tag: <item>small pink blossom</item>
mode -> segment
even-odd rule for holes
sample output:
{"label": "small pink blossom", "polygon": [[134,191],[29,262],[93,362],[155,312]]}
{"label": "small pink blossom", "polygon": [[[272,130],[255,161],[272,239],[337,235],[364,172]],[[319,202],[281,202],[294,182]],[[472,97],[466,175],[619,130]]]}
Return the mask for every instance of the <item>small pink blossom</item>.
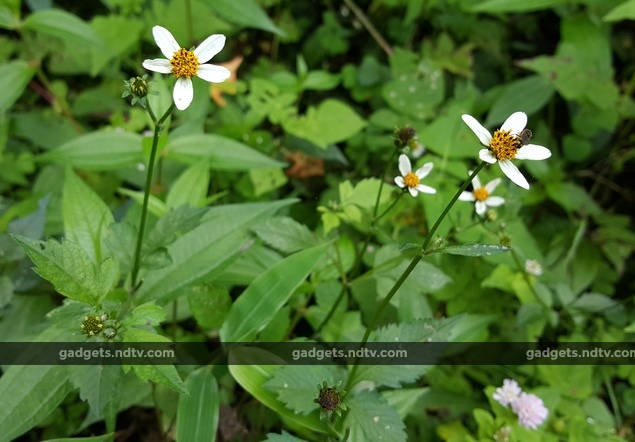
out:
{"label": "small pink blossom", "polygon": [[521,393],[521,388],[515,380],[509,379],[505,379],[502,387],[497,388],[493,396],[494,399],[499,402],[502,406],[506,407],[519,397]]}
{"label": "small pink blossom", "polygon": [[512,410],[518,415],[519,423],[522,426],[529,429],[535,429],[545,421],[548,415],[548,410],[544,405],[543,401],[536,395],[522,392],[516,399],[511,402]]}

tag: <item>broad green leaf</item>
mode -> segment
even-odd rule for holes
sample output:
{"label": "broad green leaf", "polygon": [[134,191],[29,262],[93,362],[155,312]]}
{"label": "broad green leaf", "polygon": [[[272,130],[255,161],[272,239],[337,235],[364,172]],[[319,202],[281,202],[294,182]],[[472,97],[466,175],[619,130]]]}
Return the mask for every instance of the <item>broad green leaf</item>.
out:
{"label": "broad green leaf", "polygon": [[0,95],[0,115],[9,109],[22,94],[31,79],[36,72],[35,68],[31,67],[27,62],[20,60],[16,60],[9,63],[0,65],[0,90],[3,91]]}
{"label": "broad green leaf", "polygon": [[206,134],[195,134],[179,137],[168,143],[166,150],[167,156],[176,160],[192,164],[197,164],[203,161],[208,162],[211,169],[237,171],[255,168],[267,168],[284,167],[285,163],[274,160],[244,144],[229,138],[218,135]]}
{"label": "broad green leaf", "polygon": [[67,438],[49,439],[42,442],[108,442],[114,439],[114,433],[111,433],[98,436],[83,437],[71,438]]}
{"label": "broad green leaf", "polygon": [[295,290],[306,278],[318,261],[326,251],[330,244],[323,244],[294,254],[279,262],[257,277],[234,303],[223,326],[220,331],[220,336],[223,342],[237,342],[253,339],[257,333],[267,326],[273,315],[284,305]]}
{"label": "broad green leaf", "polygon": [[210,209],[202,218],[201,225],[180,237],[167,248],[173,264],[159,270],[151,271],[142,276],[144,282],[136,295],[141,301],[156,300],[164,302],[177,295],[179,290],[191,284],[197,283],[219,268],[230,259],[238,254],[247,237],[246,229],[255,223],[263,220],[272,215],[278,210],[296,202],[293,198],[292,199],[263,203],[254,203],[219,206]]}
{"label": "broad green leaf", "polygon": [[407,439],[405,430],[405,426],[396,410],[389,405],[383,397],[374,391],[364,391],[351,397],[348,404],[349,409],[345,422],[345,426],[350,428],[350,435],[348,441],[353,442],[379,441],[398,442],[405,442]]}
{"label": "broad green leaf", "polygon": [[141,144],[142,139],[139,135],[119,130],[103,130],[81,136],[70,141],[57,148],[45,153],[39,158],[43,161],[66,165],[88,170],[113,170],[128,166],[134,165],[143,160]]}
{"label": "broad green leaf", "polygon": [[106,66],[110,60],[118,56],[121,56],[132,50],[139,41],[144,28],[143,22],[135,18],[129,18],[117,15],[102,16],[100,15],[93,18],[91,22],[91,27],[104,43],[104,47],[91,47],[91,51],[93,59],[95,71],[98,72]]}
{"label": "broad green leaf", "polygon": [[270,246],[284,253],[292,253],[311,246],[315,243],[315,239],[309,229],[304,225],[299,223],[293,219],[288,217],[274,217],[256,225],[252,229],[260,239]]}
{"label": "broad green leaf", "polygon": [[326,148],[331,144],[347,140],[366,126],[366,123],[349,105],[334,99],[327,99],[320,103],[317,108],[313,107],[309,108],[304,116],[291,118],[282,123],[286,131],[297,136],[308,140],[322,148]]}
{"label": "broad green leaf", "polygon": [[512,82],[506,85],[502,93],[490,108],[485,125],[490,126],[497,123],[501,123],[510,115],[514,112],[521,110],[530,115],[539,110],[547,103],[553,94],[554,88],[552,84],[541,76],[533,75]]}
{"label": "broad green leaf", "polygon": [[439,250],[439,253],[446,253],[455,255],[470,256],[489,256],[503,253],[509,250],[509,248],[501,245],[489,244],[464,244],[451,246]]}
{"label": "broad green leaf", "polygon": [[16,235],[14,237],[23,248],[36,266],[34,270],[43,278],[51,282],[58,292],[70,298],[96,306],[102,298],[114,287],[118,278],[118,267],[116,262],[109,257],[98,265],[94,264],[80,247],[71,241],[65,241],[61,244],[51,238],[46,242],[34,240]]}
{"label": "broad green leaf", "polygon": [[108,207],[94,191],[69,168],[66,172],[63,190],[63,200],[62,209],[64,224],[64,231],[66,239],[74,242],[79,245],[94,263],[98,264],[110,254],[104,246],[104,240],[108,227],[115,221]]}
{"label": "broad green leaf", "polygon": [[210,178],[210,174],[209,165],[204,163],[200,163],[192,166],[185,170],[173,184],[166,198],[166,203],[168,208],[176,208],[182,205],[188,205],[192,207],[197,207],[203,204],[207,194]]}
{"label": "broad green leaf", "polygon": [[201,328],[208,329],[219,328],[227,315],[231,306],[231,298],[227,289],[218,287],[202,285],[204,286],[195,286],[187,289],[188,293],[187,299],[188,299],[190,310]]}
{"label": "broad green leaf", "polygon": [[267,31],[284,37],[284,32],[273,23],[258,3],[254,0],[243,0],[239,1],[231,0],[212,0],[207,2],[210,7],[221,17],[233,23]]}
{"label": "broad green leaf", "polygon": [[612,21],[629,20],[635,20],[635,0],[627,0],[614,8],[606,14],[602,20],[612,22]]}
{"label": "broad green leaf", "polygon": [[571,0],[486,0],[472,7],[470,10],[474,12],[488,12],[497,14],[501,13],[516,12],[527,12],[550,8],[568,3],[571,3]]}
{"label": "broad green leaf", "polygon": [[23,23],[23,28],[47,35],[69,40],[73,43],[79,45],[88,43],[92,45],[103,46],[103,42],[88,24],[76,16],[66,11],[59,9],[43,9],[35,12],[29,15]]}
{"label": "broad green leaf", "polygon": [[324,381],[330,386],[337,385],[344,382],[346,375],[345,371],[335,366],[321,365],[305,366],[289,365],[280,368],[274,372],[272,377],[264,384],[265,388],[277,394],[279,400],[296,413],[306,415],[318,409],[319,405],[315,402]]}
{"label": "broad green leaf", "polygon": [[216,380],[209,369],[200,369],[190,373],[185,383],[187,394],[179,396],[176,426],[176,442],[213,442],[216,436],[219,414],[219,392]]}
{"label": "broad green leaf", "polygon": [[308,429],[315,432],[322,433],[330,433],[325,422],[319,419],[319,415],[315,413],[306,416],[295,413],[286,408],[284,404],[277,399],[275,394],[264,387],[264,383],[272,377],[272,374],[280,367],[273,365],[229,365],[229,370],[234,379],[250,394],[263,404],[277,413],[287,425],[293,428],[297,428]]}
{"label": "broad green leaf", "polygon": [[87,401],[91,409],[90,413],[101,416],[108,414],[108,409],[118,401],[119,385],[124,374],[120,366],[114,365],[77,365],[68,367],[72,384],[79,389],[80,400]]}
{"label": "broad green leaf", "polygon": [[20,21],[18,16],[14,15],[14,14],[9,7],[2,5],[0,8],[0,28],[11,29],[16,29],[20,25]]}

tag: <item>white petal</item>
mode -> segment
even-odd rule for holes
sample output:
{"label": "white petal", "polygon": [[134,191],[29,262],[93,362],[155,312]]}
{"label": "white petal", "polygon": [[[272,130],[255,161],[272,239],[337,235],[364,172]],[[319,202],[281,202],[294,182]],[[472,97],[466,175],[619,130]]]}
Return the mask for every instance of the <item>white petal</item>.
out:
{"label": "white petal", "polygon": [[509,160],[502,160],[498,162],[503,173],[513,182],[519,186],[525,189],[529,189],[529,185],[526,179],[515,165]]}
{"label": "white petal", "polygon": [[476,213],[481,216],[486,212],[487,208],[486,204],[482,201],[476,201],[475,206]]}
{"label": "white petal", "polygon": [[[478,177],[478,175],[477,175],[473,177],[472,182],[473,189],[475,190],[482,187],[480,180]],[[468,173],[471,175],[472,174],[472,170]]]}
{"label": "white petal", "polygon": [[175,51],[181,48],[178,43],[170,32],[166,29],[160,26],[154,26],[152,29],[153,36],[157,45],[160,49],[163,54],[167,59],[171,59]]}
{"label": "white petal", "polygon": [[179,110],[185,110],[191,103],[193,99],[193,87],[191,79],[186,77],[182,77],[177,79],[174,87],[173,94],[174,103]]}
{"label": "white petal", "polygon": [[405,184],[404,179],[402,176],[398,176],[394,178],[394,181],[397,186],[401,188],[405,187]]}
{"label": "white petal", "polygon": [[197,76],[209,82],[215,83],[219,83],[223,82],[229,78],[231,74],[230,70],[224,67],[210,64],[200,64],[198,68]]}
{"label": "white petal", "polygon": [[416,190],[423,193],[434,194],[436,193],[436,189],[432,188],[432,187],[420,184],[419,183],[416,187]]}
{"label": "white petal", "polygon": [[507,131],[508,129],[512,135],[518,135],[526,127],[527,121],[527,115],[523,112],[515,112],[507,118],[499,130]]}
{"label": "white petal", "polygon": [[492,137],[489,131],[484,127],[472,116],[467,114],[463,114],[462,119],[475,134],[483,145],[488,146],[490,142]]}
{"label": "white petal", "polygon": [[481,149],[479,152],[479,157],[481,160],[486,162],[492,164],[496,163],[497,160],[493,153],[488,149]]}
{"label": "white petal", "polygon": [[459,200],[463,201],[467,201],[470,202],[475,200],[475,198],[472,192],[464,191],[459,195]]}
{"label": "white petal", "polygon": [[418,193],[416,188],[412,187],[409,187],[408,190],[411,195],[411,196],[416,197]]}
{"label": "white petal", "polygon": [[399,165],[399,170],[403,177],[412,172],[410,160],[409,159],[405,154],[401,154],[398,159]]}
{"label": "white petal", "polygon": [[215,34],[206,38],[194,51],[194,53],[197,57],[200,64],[205,63],[211,59],[221,51],[225,45],[226,37],[221,34]]}
{"label": "white petal", "polygon": [[500,183],[502,181],[501,178],[496,178],[485,185],[485,188],[490,195],[496,188]]}
{"label": "white petal", "polygon": [[433,168],[433,163],[430,162],[425,164],[414,173],[418,176],[420,180],[425,178],[430,172]]}
{"label": "white petal", "polygon": [[505,200],[501,197],[497,196],[490,196],[484,201],[487,206],[493,207],[497,207],[503,204]]}
{"label": "white petal", "polygon": [[172,69],[172,66],[168,59],[146,59],[143,63],[143,67],[148,70],[161,73],[166,74],[170,73]]}
{"label": "white petal", "polygon": [[521,147],[517,152],[515,157],[516,159],[533,160],[543,160],[549,158],[551,155],[551,151],[547,148],[543,146],[533,144],[529,144]]}

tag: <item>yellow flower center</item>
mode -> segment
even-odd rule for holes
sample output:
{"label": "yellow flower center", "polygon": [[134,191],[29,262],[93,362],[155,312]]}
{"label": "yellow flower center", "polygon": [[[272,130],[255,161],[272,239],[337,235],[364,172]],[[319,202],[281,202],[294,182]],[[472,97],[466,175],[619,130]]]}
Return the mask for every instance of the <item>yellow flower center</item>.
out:
{"label": "yellow flower center", "polygon": [[416,187],[419,183],[420,181],[418,176],[414,173],[410,172],[404,178],[404,182],[407,186],[411,188]]}
{"label": "yellow flower center", "polygon": [[511,134],[510,131],[497,130],[494,133],[490,142],[490,148],[498,160],[514,159],[518,149],[520,147],[518,138]]}
{"label": "yellow flower center", "polygon": [[475,189],[474,189],[473,193],[476,200],[479,201],[484,201],[489,196],[489,192],[483,187]]}
{"label": "yellow flower center", "polygon": [[170,62],[172,66],[172,73],[177,77],[190,77],[197,74],[199,63],[197,56],[195,55],[193,51],[181,48],[174,53]]}

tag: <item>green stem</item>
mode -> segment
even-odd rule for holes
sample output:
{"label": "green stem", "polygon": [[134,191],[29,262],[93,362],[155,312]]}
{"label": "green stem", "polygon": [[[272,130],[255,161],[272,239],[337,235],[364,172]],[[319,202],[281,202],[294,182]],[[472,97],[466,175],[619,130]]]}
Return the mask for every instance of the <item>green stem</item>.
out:
{"label": "green stem", "polygon": [[173,111],[175,107],[173,102],[169,108],[157,122],[154,129],[153,142],[148,165],[141,216],[138,234],[136,243],[134,260],[131,277],[131,281],[132,292],[136,291],[137,285],[137,278],[139,269],[142,244],[144,235],[147,216],[149,199],[158,144],[159,136],[163,123]]}
{"label": "green stem", "polygon": [[542,299],[538,294],[535,289],[533,284],[530,279],[528,274],[521,262],[516,252],[512,247],[510,250],[511,254],[518,269],[521,273],[525,282],[532,293],[536,299],[547,312],[550,308]]}
{"label": "green stem", "polygon": [[[458,199],[460,195],[468,186],[471,181],[485,165],[482,161],[458,190],[442,212],[430,230],[422,246],[420,253],[415,256],[385,297],[376,311],[373,318],[362,339],[361,348],[367,343],[371,333],[375,328],[383,310],[387,307],[391,300],[425,254],[428,246],[441,223]],[[345,390],[349,392],[359,365],[355,363],[349,375]]]}
{"label": "green stem", "polygon": [[343,299],[348,290],[349,282],[345,271],[343,267],[341,255],[339,248],[335,242],[334,248],[335,247],[337,259],[335,264],[339,271],[343,286],[335,302],[331,307],[325,318],[323,320],[314,331],[314,336],[317,336],[321,330],[328,322],[331,318],[335,312],[340,303]]}

